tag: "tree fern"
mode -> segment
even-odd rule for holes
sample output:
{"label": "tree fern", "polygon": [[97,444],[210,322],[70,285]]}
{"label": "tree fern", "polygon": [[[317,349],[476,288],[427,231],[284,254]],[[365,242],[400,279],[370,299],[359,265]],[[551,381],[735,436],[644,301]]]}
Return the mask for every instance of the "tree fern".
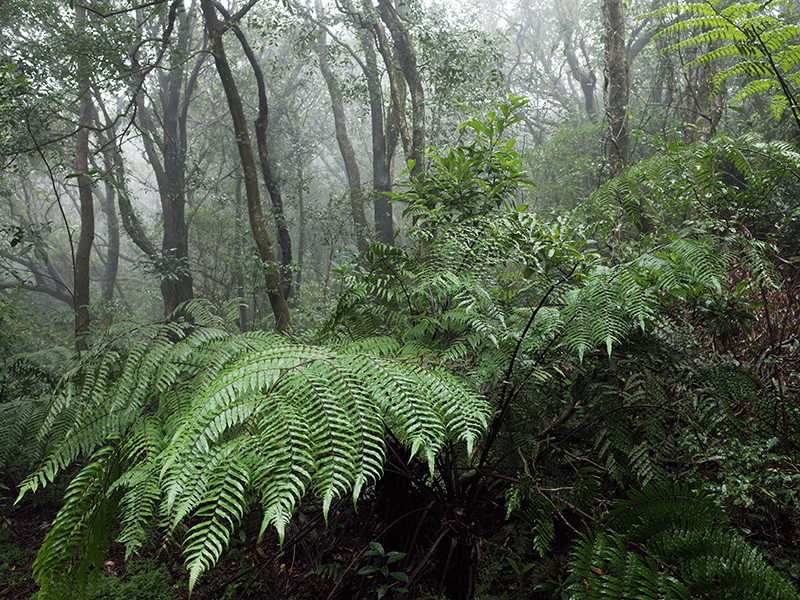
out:
{"label": "tree fern", "polygon": [[[212,325],[201,304],[190,303],[178,313],[193,318],[111,332],[111,341],[97,347],[93,357],[74,371],[50,406],[39,436],[50,436],[50,448],[40,467],[23,483],[21,495],[46,484],[83,456],[94,454],[74,478],[66,501],[37,560],[37,576],[44,590],[57,590],[56,582],[87,566],[86,551],[96,552],[99,540],[94,531],[109,530],[109,523],[101,516],[118,512],[122,527],[118,538],[131,553],[143,545],[157,522],[170,537],[182,539],[192,586],[219,558],[244,513],[257,506],[263,513],[262,534],[269,525],[276,527],[281,538],[289,519],[304,495],[312,491],[321,498],[326,515],[333,501],[350,493],[354,500],[381,476],[385,454],[384,437],[386,429],[429,464],[447,441],[462,441],[470,452],[488,424],[489,407],[480,397],[443,371],[388,357],[295,344],[269,333],[231,334]],[[190,519],[193,524],[182,537],[181,532]]]}
{"label": "tree fern", "polygon": [[57,384],[59,369],[71,363],[71,352],[64,348],[54,347],[35,352],[14,355],[0,362],[0,465],[7,467],[22,467],[28,469],[40,459],[44,449],[44,439],[35,442],[30,439],[30,432],[41,423],[53,391]]}
{"label": "tree fern", "polygon": [[745,541],[729,526],[725,515],[711,496],[680,485],[662,482],[631,493],[628,499],[617,503],[590,532],[579,539],[573,554],[572,571],[576,582],[572,584],[573,598],[586,600],[609,599],[651,599],[656,600],[702,598],[727,599],[797,599],[797,591],[767,564],[756,550]]}
{"label": "tree fern", "polygon": [[[727,4],[720,2],[700,3],[674,3],[649,15],[665,18],[674,15],[682,17],[661,31],[656,37],[674,33],[686,35],[684,40],[669,47],[665,51],[710,45],[712,49],[704,53],[687,66],[725,60],[734,63],[719,72],[714,81],[716,92],[727,79],[747,77],[751,79],[737,93],[734,100],[741,101],[756,93],[771,92],[778,102],[773,101],[773,115],[779,118],[783,108],[790,108],[796,124],[800,128],[800,107],[797,94],[798,74],[797,68],[800,63],[800,46],[796,42],[800,34],[800,26],[790,21],[791,2],[750,2]],[[789,8],[786,14],[778,12],[782,6]]]}
{"label": "tree fern", "polygon": [[[656,225],[656,231],[684,232],[725,238],[728,243],[754,238],[763,242],[779,240],[781,235],[791,236],[800,168],[800,154],[792,145],[782,141],[766,141],[757,135],[749,134],[738,138],[720,135],[708,142],[696,142],[690,145],[668,144],[663,151],[633,165],[620,176],[598,189],[578,211],[583,218],[594,224],[596,234],[610,242],[614,236],[625,242],[625,226],[636,219],[637,212],[646,212]],[[736,234],[743,234],[738,241],[732,240]]]}

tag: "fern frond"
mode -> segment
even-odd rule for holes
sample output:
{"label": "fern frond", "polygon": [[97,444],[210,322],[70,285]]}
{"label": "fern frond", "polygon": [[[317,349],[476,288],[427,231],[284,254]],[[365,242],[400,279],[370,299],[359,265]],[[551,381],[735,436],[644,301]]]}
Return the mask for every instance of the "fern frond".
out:
{"label": "fern frond", "polygon": [[[790,89],[792,80],[796,86],[797,68],[800,63],[800,49],[791,43],[800,35],[800,27],[774,14],[768,3],[739,2],[726,6],[717,2],[701,3],[675,3],[666,8],[649,13],[645,18],[674,19],[656,35],[655,39],[670,35],[684,36],[680,41],[666,48],[665,52],[676,51],[688,48],[711,48],[706,52],[687,64],[686,68],[722,61],[735,63],[721,70],[714,78],[714,92],[718,93],[723,83],[732,78],[755,78],[759,83],[746,81],[735,97],[735,101],[741,101],[758,92],[773,90],[787,102],[793,102],[797,91]],[[772,112],[778,119],[782,113],[778,102]]]}
{"label": "fern frond", "polygon": [[156,414],[147,414],[136,425],[129,428],[120,447],[120,462],[128,467],[109,487],[109,493],[121,495],[119,502],[122,528],[117,540],[125,546],[127,558],[138,551],[153,533],[155,526],[153,518],[159,511],[159,505],[163,497],[159,477],[159,466],[157,460],[164,448],[165,438],[162,421]]}
{"label": "fern frond", "polygon": [[[23,483],[22,494],[46,484],[83,454],[97,452],[72,483],[67,500],[38,559],[37,575],[46,587],[59,579],[59,571],[72,572],[66,560],[75,554],[73,565],[81,566],[92,529],[85,520],[119,511],[122,528],[119,538],[129,554],[138,550],[158,526],[173,536],[189,518],[195,521],[183,541],[191,587],[219,558],[240,520],[253,503],[263,510],[262,530],[274,525],[282,540],[287,522],[308,490],[320,496],[326,517],[333,501],[350,494],[355,502],[365,487],[376,482],[383,472],[386,429],[432,467],[435,456],[448,441],[465,443],[470,452],[485,430],[492,410],[486,401],[449,374],[405,360],[356,352],[366,345],[387,350],[398,345],[375,341],[343,351],[288,343],[285,338],[263,334],[231,334],[197,321],[216,322],[205,308],[184,306],[194,322],[175,321],[139,329],[127,352],[111,343],[94,361],[86,363],[53,402],[46,418],[59,433],[41,466]],[[98,531],[108,532],[108,522],[98,520]]]}
{"label": "fern frond", "polygon": [[208,463],[204,468],[209,474],[214,484],[202,498],[193,515],[201,521],[187,531],[184,543],[184,553],[186,557],[186,566],[189,571],[189,589],[193,588],[201,574],[216,564],[229,542],[233,529],[240,521],[247,507],[246,494],[249,487],[249,471],[240,459],[240,440],[232,440],[209,453],[206,457]]}
{"label": "fern frond", "polygon": [[791,599],[797,597],[797,593],[788,582],[766,564],[760,554],[727,525],[727,518],[711,496],[691,490],[688,486],[662,482],[636,491],[606,514],[597,531],[580,537],[574,550],[572,568],[580,583],[572,586],[575,597],[587,600],[629,598],[681,598],[702,597],[722,599],[727,598]]}
{"label": "fern frond", "polygon": [[778,83],[770,79],[755,79],[746,83],[736,94],[733,98],[733,102],[741,102],[755,95],[777,89]]}
{"label": "fern frond", "polygon": [[65,492],[63,503],[38,553],[33,565],[34,574],[41,585],[40,596],[47,598],[53,592],[55,597],[69,597],[69,589],[74,596],[79,596],[83,588],[93,576],[98,576],[101,571],[96,565],[102,565],[103,557],[113,521],[116,507],[114,499],[107,497],[108,481],[113,478],[113,471],[117,465],[117,450],[112,446],[105,446],[97,451],[73,479]]}

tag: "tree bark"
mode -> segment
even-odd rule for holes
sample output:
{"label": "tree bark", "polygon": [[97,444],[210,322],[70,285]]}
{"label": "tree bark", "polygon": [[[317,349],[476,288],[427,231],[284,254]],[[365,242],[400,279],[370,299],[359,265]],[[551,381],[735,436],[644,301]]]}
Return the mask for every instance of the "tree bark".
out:
{"label": "tree bark", "polygon": [[[234,31],[250,64],[257,83],[259,111],[254,124],[255,133],[263,180],[271,200],[273,217],[275,221],[280,252],[282,290],[285,298],[290,298],[292,289],[292,248],[291,239],[284,211],[280,186],[273,172],[267,137],[267,132],[269,120],[269,109],[264,78],[260,65],[242,30],[238,26],[233,25]],[[228,14],[223,15],[229,19]]]}
{"label": "tree bark", "polygon": [[399,64],[410,94],[412,107],[412,125],[410,153],[405,157],[414,163],[410,172],[412,177],[420,176],[424,170],[424,157],[426,134],[425,105],[425,95],[419,71],[415,49],[406,27],[391,0],[379,0],[378,5],[381,17],[391,33]]}
{"label": "tree bark", "polygon": [[609,129],[609,144],[608,155],[611,178],[616,177],[627,167],[630,157],[628,126],[629,85],[625,40],[625,26],[623,0],[603,0],[603,20],[605,35],[605,48],[606,70],[605,93],[606,113]]}
{"label": "tree bark", "polygon": [[[327,36],[325,31],[320,28],[315,44],[321,73],[326,83],[331,100],[336,138],[343,160],[349,189],[350,203],[354,226],[357,245],[359,252],[365,251],[368,247],[367,235],[368,227],[364,210],[364,203],[360,171],[354,150],[347,129],[342,93],[330,66],[327,54]],[[321,5],[318,1],[316,10],[321,11]]]}
{"label": "tree bark", "polygon": [[265,278],[269,297],[276,323],[275,327],[278,332],[287,331],[292,327],[287,303],[283,293],[273,247],[262,211],[258,181],[258,174],[242,102],[225,51],[222,38],[225,28],[218,18],[213,0],[200,0],[215,63],[226,97],[231,116],[243,171],[250,224],[253,236],[261,259],[265,268]]}
{"label": "tree bark", "polygon": [[[79,353],[88,349],[86,338],[90,328],[90,258],[95,232],[94,205],[91,179],[86,174],[89,169],[89,138],[93,112],[86,61],[78,57],[77,78],[80,92],[79,127],[76,138],[76,167],[80,206],[81,229],[75,255],[74,274],[75,325],[76,341],[76,349]],[[80,40],[86,25],[86,10],[81,6],[75,5],[76,35]]]}

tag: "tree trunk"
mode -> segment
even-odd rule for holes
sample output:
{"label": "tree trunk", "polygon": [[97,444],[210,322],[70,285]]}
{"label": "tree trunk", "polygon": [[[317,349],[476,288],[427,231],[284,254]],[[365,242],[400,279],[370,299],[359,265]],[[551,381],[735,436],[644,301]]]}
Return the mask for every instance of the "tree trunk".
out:
{"label": "tree trunk", "polygon": [[[90,257],[95,233],[94,206],[91,179],[87,176],[89,159],[89,137],[93,111],[85,60],[79,57],[78,62],[77,78],[81,96],[79,111],[79,127],[76,139],[76,163],[77,181],[79,193],[81,229],[75,255],[74,274],[75,325],[76,341],[76,349],[79,353],[89,348],[86,340],[90,327],[89,305],[90,301]],[[85,28],[86,20],[86,10],[77,4],[75,8],[77,38],[81,37]]]}
{"label": "tree trunk", "polygon": [[119,222],[116,205],[116,189],[120,178],[116,176],[119,168],[115,163],[114,153],[107,145],[103,152],[104,166],[106,171],[105,194],[103,201],[103,210],[106,216],[108,235],[108,245],[106,266],[102,282],[102,299],[108,303],[112,300],[118,270],[120,250],[120,239]]}
{"label": "tree trunk", "polygon": [[291,325],[287,302],[283,293],[273,247],[262,211],[258,181],[258,175],[242,102],[227,58],[222,40],[224,26],[218,19],[213,0],[202,0],[201,5],[216,66],[226,97],[232,120],[244,176],[249,219],[252,232],[259,254],[265,268],[264,273],[269,297],[276,323],[275,329],[280,332],[288,331]]}
{"label": "tree trunk", "polygon": [[[363,68],[368,87],[371,122],[374,203],[374,210],[376,234],[380,242],[390,246],[394,245],[394,227],[392,206],[389,195],[392,190],[390,153],[384,124],[382,87],[375,45],[375,39],[366,29],[361,28],[358,35],[365,57]],[[362,0],[362,6],[367,16],[366,23],[373,32],[377,22],[372,13],[372,8],[369,0]]]}
{"label": "tree trunk", "polygon": [[235,193],[234,215],[235,231],[234,260],[234,278],[236,285],[237,291],[236,295],[239,302],[239,314],[238,323],[240,331],[244,332],[248,331],[247,322],[247,307],[245,303],[245,278],[243,266],[244,261],[241,235],[242,227],[241,223],[242,219],[242,186],[243,180],[240,174],[237,173]]}
{"label": "tree trunk", "polygon": [[[178,304],[193,298],[193,279],[188,263],[188,228],[185,218],[186,193],[185,167],[187,148],[187,124],[188,107],[205,54],[198,56],[189,78],[185,77],[186,57],[190,54],[191,16],[179,2],[170,17],[177,20],[177,41],[172,52],[172,68],[159,72],[159,98],[162,112],[159,116],[160,133],[141,93],[137,93],[137,115],[147,156],[155,174],[160,196],[164,231],[160,255],[149,240],[145,241],[142,228],[134,222],[134,214],[127,199],[120,198],[120,207],[124,227],[129,234],[135,233],[134,241],[153,260],[159,277],[165,313],[170,314]],[[135,53],[132,60],[137,65]]]}
{"label": "tree trunk", "polygon": [[179,139],[175,130],[170,131],[166,129],[167,124],[177,125],[177,113],[172,111],[178,107],[170,104],[164,114],[165,134],[163,155],[165,181],[161,188],[162,214],[164,229],[162,243],[161,290],[165,305],[165,314],[170,314],[177,305],[193,297],[193,278],[188,266],[188,229],[185,219],[185,153],[181,151]]}
{"label": "tree trunk", "polygon": [[597,78],[593,68],[589,61],[589,56],[583,40],[578,44],[583,61],[582,65],[576,53],[576,47],[572,36],[574,24],[563,18],[559,21],[564,32],[563,36],[564,42],[564,54],[572,77],[579,83],[584,99],[584,106],[586,114],[593,123],[596,119],[595,93]]}
{"label": "tree trunk", "polygon": [[[630,163],[630,143],[628,127],[629,95],[629,77],[625,33],[624,8],[623,0],[603,0],[603,20],[605,32],[605,48],[606,70],[605,93],[606,114],[609,130],[608,158],[611,178],[618,177]],[[638,205],[633,219],[640,234],[649,233],[652,229],[652,221],[644,206]]]}
{"label": "tree trunk", "polygon": [[611,178],[618,176],[628,166],[630,155],[628,125],[629,85],[625,40],[625,28],[623,0],[603,0],[603,20],[605,35],[605,48],[606,70],[605,93],[606,113],[609,129],[609,142],[608,155]]}
{"label": "tree trunk", "polygon": [[117,281],[120,253],[120,237],[119,216],[117,212],[116,200],[117,194],[122,194],[125,186],[124,169],[121,152],[118,146],[117,132],[114,121],[109,115],[103,102],[102,94],[94,87],[94,104],[102,113],[104,121],[100,125],[100,116],[97,116],[99,130],[98,136],[102,151],[105,193],[101,199],[102,209],[106,216],[106,223],[108,234],[108,245],[105,263],[105,269],[102,279],[101,295],[104,301],[109,302],[113,299],[115,287],[119,288]]}
{"label": "tree trunk", "polygon": [[[165,313],[170,314],[177,305],[193,297],[193,279],[188,264],[188,229],[185,219],[186,191],[185,166],[186,152],[186,122],[181,113],[181,90],[184,72],[183,67],[177,67],[167,72],[161,84],[163,134],[162,145],[163,169],[163,180],[159,182],[163,223],[161,289],[165,305]],[[183,42],[184,31],[188,31],[187,19],[183,16],[178,48],[188,49],[188,40]],[[188,103],[188,98],[185,92],[183,101]],[[176,56],[181,62],[183,58]]]}
{"label": "tree trunk", "polygon": [[[263,180],[271,200],[273,217],[275,221],[280,252],[282,290],[285,298],[290,298],[292,287],[292,247],[291,240],[284,211],[280,186],[273,172],[267,139],[267,133],[269,118],[269,110],[263,73],[257,59],[244,34],[238,26],[233,25],[233,29],[247,57],[257,83],[259,110],[254,127]],[[225,13],[226,18],[230,17]]]}
{"label": "tree trunk", "polygon": [[302,281],[306,240],[306,218],[305,213],[304,184],[304,175],[302,163],[297,165],[297,188],[298,230],[299,230],[298,239],[297,266],[297,270],[295,282],[295,290],[296,294],[294,302],[299,298]]}
{"label": "tree trunk", "polygon": [[[320,30],[315,45],[322,75],[325,80],[330,96],[337,142],[343,159],[349,189],[350,201],[358,250],[362,252],[368,248],[367,233],[368,228],[364,208],[361,177],[355,153],[347,130],[342,93],[330,66],[327,54],[327,36],[325,30]],[[318,1],[317,11],[321,11],[321,5]]]}
{"label": "tree trunk", "polygon": [[[404,155],[408,157],[411,152],[412,143],[405,112],[405,100],[407,93],[407,86],[397,70],[385,31],[380,21],[373,19],[372,23],[378,48],[384,62],[389,82],[391,106],[387,120],[387,150],[389,154],[389,162],[391,171],[392,157],[398,136],[402,143]],[[365,0],[364,5],[368,5],[369,0]]]}
{"label": "tree trunk", "polygon": [[410,171],[412,178],[421,175],[424,169],[424,156],[426,133],[425,110],[425,95],[417,63],[416,52],[407,30],[391,0],[379,0],[378,4],[381,17],[391,33],[400,68],[407,83],[412,105],[412,122],[411,145],[410,151],[406,158],[414,163]]}

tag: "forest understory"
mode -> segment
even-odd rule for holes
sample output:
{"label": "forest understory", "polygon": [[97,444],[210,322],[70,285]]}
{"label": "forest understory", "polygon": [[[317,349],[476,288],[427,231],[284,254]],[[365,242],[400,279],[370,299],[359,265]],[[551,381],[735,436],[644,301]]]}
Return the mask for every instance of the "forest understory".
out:
{"label": "forest understory", "polygon": [[0,380],[0,600],[320,600],[796,600],[800,593],[800,17],[795,2],[470,0],[450,5],[423,0],[121,1],[0,0]]}

